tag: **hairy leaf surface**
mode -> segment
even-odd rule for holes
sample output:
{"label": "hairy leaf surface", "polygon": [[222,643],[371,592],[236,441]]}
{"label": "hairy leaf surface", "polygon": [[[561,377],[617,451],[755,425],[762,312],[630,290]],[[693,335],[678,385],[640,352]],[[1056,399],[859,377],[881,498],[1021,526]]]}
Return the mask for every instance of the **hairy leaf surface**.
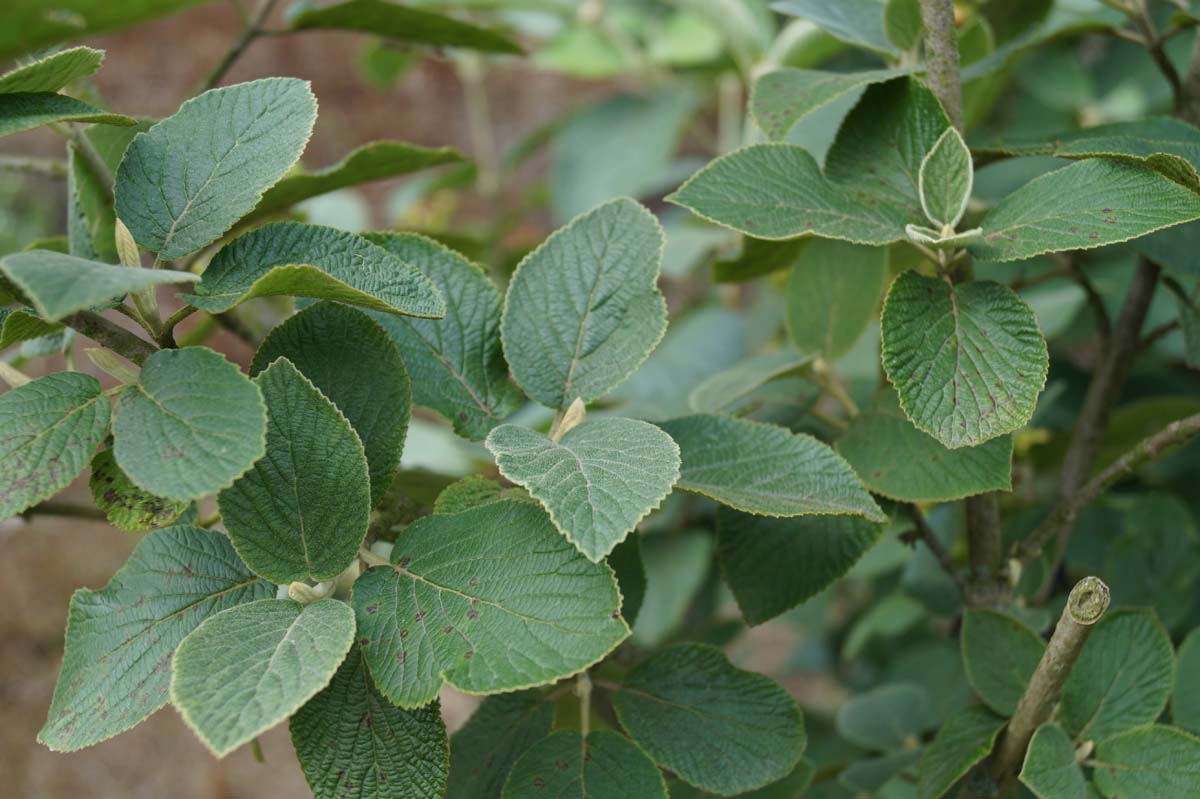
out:
{"label": "hairy leaf surface", "polygon": [[578,731],[568,729],[558,731],[532,746],[515,764],[501,795],[502,799],[539,799],[548,795],[561,799],[625,799],[632,796],[641,799],[667,799],[667,788],[662,775],[645,753],[621,734],[610,730],[591,731],[585,742]]}
{"label": "hairy leaf surface", "polygon": [[118,466],[111,450],[101,450],[92,460],[89,484],[92,496],[97,507],[104,511],[110,524],[127,531],[140,531],[163,527],[174,521],[187,510],[190,503],[156,496],[138,487]]}
{"label": "hairy leaf surface", "polygon": [[1058,723],[1044,723],[1036,730],[1030,742],[1019,777],[1021,782],[1039,799],[1088,799],[1087,785],[1082,769],[1076,759],[1074,744]]}
{"label": "hairy leaf surface", "polygon": [[785,67],[762,75],[755,80],[750,101],[750,110],[759,126],[770,140],[784,139],[798,121],[811,112],[858,88],[918,72],[919,67],[905,67],[855,72],[833,72]]}
{"label": "hairy leaf surface", "polygon": [[973,705],[963,709],[949,719],[926,748],[918,767],[917,799],[936,799],[945,795],[955,783],[977,763],[986,758],[1006,721],[981,705]]}
{"label": "hairy leaf surface", "polygon": [[789,274],[786,292],[787,306],[786,324],[792,342],[801,353],[817,353],[831,361],[848,353],[874,316],[883,291],[888,272],[887,250],[879,247],[866,247],[834,240],[817,240],[808,244]]}
{"label": "hairy leaf surface", "polygon": [[1148,725],[1134,728],[1116,737],[1099,743],[1092,759],[1094,764],[1093,778],[1102,795],[1111,799],[1147,796],[1156,799],[1191,799],[1200,793],[1200,739],[1182,730],[1162,725]]}
{"label": "hairy leaf surface", "polygon": [[972,687],[988,706],[1002,715],[1012,716],[1045,650],[1045,644],[1037,634],[1017,619],[1005,613],[981,608],[972,608],[965,611],[960,641],[965,672]]}
{"label": "hairy leaf surface", "polygon": [[98,70],[104,58],[104,51],[89,47],[74,47],[44,56],[0,75],[0,94],[23,92],[55,92],[75,80],[92,74]]}
{"label": "hairy leaf surface", "polygon": [[136,124],[136,120],[124,115],[112,113],[69,96],[50,92],[21,92],[0,94],[0,137],[54,123],[85,123],[127,126]]}
{"label": "hairy leaf surface", "polygon": [[529,748],[549,734],[554,718],[554,706],[537,690],[491,696],[484,699],[468,721],[451,738],[450,770],[445,799],[498,799],[514,764]]}

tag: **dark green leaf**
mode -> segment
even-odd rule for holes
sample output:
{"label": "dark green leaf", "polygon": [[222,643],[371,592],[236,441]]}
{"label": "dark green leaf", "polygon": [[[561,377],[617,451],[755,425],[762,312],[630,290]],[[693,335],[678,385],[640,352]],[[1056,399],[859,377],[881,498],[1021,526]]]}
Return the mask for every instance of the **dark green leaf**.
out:
{"label": "dark green leaf", "polygon": [[929,698],[924,689],[904,682],[882,686],[855,696],[839,707],[835,721],[836,729],[842,737],[856,745],[872,751],[887,753],[906,748],[913,748],[919,745],[921,735],[930,725],[932,718]]}
{"label": "dark green leaf", "polygon": [[121,529],[129,531],[141,531],[162,527],[171,523],[187,510],[190,503],[155,496],[137,487],[118,466],[111,450],[102,450],[93,458],[91,465],[90,490],[97,507],[104,511],[110,523]]}
{"label": "dark green leaf", "polygon": [[519,54],[523,51],[514,41],[497,31],[472,25],[447,16],[382,0],[347,0],[340,3],[320,8],[305,8],[292,19],[292,27],[297,30],[343,30],[363,32],[414,43],[438,46],[458,47],[489,52]]}
{"label": "dark green leaf", "polygon": [[787,328],[793,343],[801,353],[817,353],[831,361],[845,355],[858,340],[877,310],[888,273],[888,256],[886,248],[861,246],[833,240],[819,240],[809,243],[790,272],[787,287]]}
{"label": "dark green leaf", "polygon": [[502,789],[514,764],[533,745],[549,734],[554,718],[554,705],[535,690],[486,697],[464,726],[450,738],[450,770],[445,799],[500,799]]}
{"label": "dark green leaf", "polygon": [[1110,799],[1132,799],[1136,797],[1152,797],[1156,799],[1192,799],[1200,794],[1200,739],[1184,731],[1161,725],[1137,727],[1099,744],[1092,759],[1094,780],[1101,793]]}
{"label": "dark green leaf", "polygon": [[856,89],[918,72],[918,67],[899,68],[846,73],[792,68],[785,68],[763,74],[755,80],[750,103],[750,109],[758,125],[770,139],[783,139],[799,120],[811,112]]}
{"label": "dark green leaf", "polygon": [[579,732],[574,730],[560,730],[530,747],[515,764],[501,795],[505,799],[539,799],[550,796],[560,799],[625,799],[632,796],[641,799],[668,799],[666,785],[660,772],[642,750],[618,733],[610,730],[591,731],[584,743]]}
{"label": "dark green leaf", "polygon": [[917,789],[917,799],[936,799],[945,795],[956,782],[973,766],[989,754],[997,736],[1005,724],[1005,719],[996,715],[981,705],[974,705],[963,709],[949,720],[938,732],[933,741],[927,746],[920,762]]}
{"label": "dark green leaf", "polygon": [[971,607],[964,614],[961,635],[962,656],[967,677],[975,691],[990,708],[1005,716],[1012,716],[1045,650],[1045,645],[1039,636],[1019,620],[1001,612]]}
{"label": "dark green leaf", "polygon": [[1175,724],[1194,733],[1200,732],[1200,627],[1190,633],[1179,646],[1176,681],[1171,701],[1171,718]]}
{"label": "dark green leaf", "polygon": [[124,126],[137,124],[135,120],[126,116],[109,112],[69,96],[50,92],[27,92],[23,93],[0,94],[0,137],[54,123],[76,122]]}
{"label": "dark green leaf", "polygon": [[1020,780],[1039,799],[1088,799],[1088,789],[1082,769],[1076,759],[1074,744],[1058,723],[1045,723],[1038,728],[1030,742],[1020,774]]}

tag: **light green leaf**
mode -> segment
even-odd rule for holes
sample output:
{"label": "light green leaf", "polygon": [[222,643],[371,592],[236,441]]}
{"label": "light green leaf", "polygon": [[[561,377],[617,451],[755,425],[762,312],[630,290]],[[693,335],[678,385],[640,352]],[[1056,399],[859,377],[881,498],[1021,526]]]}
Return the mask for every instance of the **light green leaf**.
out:
{"label": "light green leaf", "polygon": [[99,69],[104,57],[104,51],[88,47],[77,47],[50,54],[20,66],[0,75],[0,94],[34,92],[55,92],[77,79],[91,75]]}
{"label": "light green leaf", "polygon": [[886,0],[884,12],[884,28],[887,39],[901,51],[913,51],[921,41],[924,30],[921,15],[919,0]]}
{"label": "light green leaf", "polygon": [[909,683],[894,683],[881,686],[857,695],[844,703],[838,710],[835,720],[836,731],[847,741],[871,751],[887,753],[919,744],[921,735],[933,721],[929,698],[924,689]]}
{"label": "light green leaf", "polygon": [[666,329],[666,304],[656,285],[664,240],[661,226],[650,212],[629,198],[621,198],[592,209],[558,230],[520,263],[509,285],[501,324],[502,342],[516,382],[532,397],[550,408],[565,408],[577,397],[588,403],[619,385],[637,369],[658,343]]}
{"label": "light green leaf", "polygon": [[291,600],[266,599],[234,607],[207,619],[182,641],[175,653],[170,688],[171,701],[187,723],[216,757],[222,757],[293,714],[328,684],[352,646],[355,632],[354,613],[347,604],[330,598],[305,605]]}
{"label": "light green leaf", "polygon": [[844,73],[792,68],[784,68],[761,75],[754,81],[750,103],[750,110],[756,122],[768,138],[776,140],[784,138],[801,118],[840,97],[862,87],[918,72],[920,67],[911,66],[897,68]]}
{"label": "light green leaf", "polygon": [[630,671],[623,680],[623,688],[613,695],[613,707],[623,728],[660,765],[692,785],[727,797],[760,787],[787,776],[797,764],[806,742],[801,712],[790,695],[769,677],[735,668],[718,649],[703,645],[681,644],[662,650]]}
{"label": "light green leaf", "polygon": [[165,259],[181,259],[218,239],[259,203],[264,193],[296,163],[311,134],[316,115],[316,100],[307,81],[291,78],[268,78],[208,91],[185,102],[177,112],[136,137],[126,151],[116,175],[115,209],[138,243]]}
{"label": "light green leaf", "polygon": [[285,358],[277,359],[255,379],[267,406],[266,455],[217,497],[222,520],[239,555],[257,573],[279,584],[302,580],[319,581],[334,578],[353,560],[367,532],[371,508],[368,472],[363,446],[346,416]]}
{"label": "light green leaf", "polygon": [[668,799],[667,790],[663,776],[642,750],[619,733],[609,730],[592,731],[584,742],[577,730],[559,730],[531,747],[515,764],[501,795],[502,799],[539,799],[550,795],[558,799]]}
{"label": "light green leaf", "polygon": [[79,475],[103,440],[109,422],[110,405],[95,377],[76,372],[61,372],[39,378],[0,395],[0,519],[5,519],[61,491]]}
{"label": "light green leaf", "polygon": [[946,129],[922,161],[919,173],[919,190],[922,208],[926,216],[935,227],[940,229],[956,227],[966,210],[973,186],[973,167],[971,154],[958,131],[952,127]]}
{"label": "light green leaf", "polygon": [[400,352],[384,331],[364,314],[352,308],[329,302],[322,302],[303,310],[272,330],[255,355],[250,370],[252,376],[257,375],[280,357],[284,357],[344,415],[361,441],[367,461],[370,480],[370,504],[374,507],[392,481],[399,466],[410,416],[412,389]]}
{"label": "light green leaf", "polygon": [[442,317],[447,309],[438,290],[416,268],[361,237],[331,228],[291,222],[269,223],[239,237],[221,249],[209,265],[194,295],[183,295],[192,304],[211,313],[220,313],[258,296],[285,295],[329,299],[374,310],[425,317]]}
{"label": "light green leaf", "polygon": [[46,722],[37,739],[54,751],[73,751],[100,742],[131,728],[167,703],[171,656],[181,641],[206,618],[236,605],[273,596],[276,588],[252,574],[242,563],[222,533],[188,526],[174,526],[151,533],[140,542],[126,563],[102,590],[79,589],[71,598],[63,663]]}
{"label": "light green leaf", "polygon": [[1194,733],[1200,732],[1200,628],[1195,628],[1179,646],[1176,681],[1170,704],[1172,720],[1176,725]]}
{"label": "light green leaf", "polygon": [[1192,799],[1200,794],[1200,739],[1182,730],[1162,725],[1136,727],[1119,736],[1100,743],[1092,759],[1094,783],[1104,796],[1113,799],[1152,797],[1156,799]]}
{"label": "light green leaf", "polygon": [[612,417],[583,422],[567,431],[558,442],[529,429],[507,424],[493,429],[485,442],[503,476],[524,487],[545,507],[557,528],[590,560],[601,561],[651,511],[659,506],[679,477],[680,450],[662,429],[641,420]]}
{"label": "light green leaf", "polygon": [[831,240],[818,240],[809,243],[790,272],[786,291],[787,305],[786,325],[792,341],[799,351],[818,353],[828,360],[834,360],[849,352],[874,316],[888,275],[888,257],[886,248],[868,247]]}
{"label": "light green leaf", "polygon": [[815,359],[815,355],[801,355],[787,348],[743,359],[735,365],[713,375],[695,387],[689,395],[689,408],[702,413],[732,412],[738,402],[771,380],[806,371]]}
{"label": "light green leaf", "polygon": [[392,705],[375,687],[358,647],[353,647],[327,686],[297,711],[288,724],[297,757],[316,799],[341,799],[350,791],[361,799],[443,799],[449,765],[446,732],[437,703],[409,711]]}
{"label": "light green leaf", "polygon": [[1175,681],[1175,658],[1170,638],[1152,611],[1122,610],[1108,613],[1092,631],[1064,686],[1060,707],[1060,719],[1065,729],[1077,741],[1093,740],[1100,742],[1138,726],[1155,721],[1165,708]]}
{"label": "light green leaf", "polygon": [[811,598],[846,574],[880,538],[883,527],[860,518],[847,516],[805,516],[781,519],[746,514],[727,508],[720,508],[717,513],[718,559],[725,580],[733,592],[743,616],[750,625],[760,624]]}
{"label": "light green leaf", "polygon": [[14,344],[54,334],[63,330],[61,325],[50,323],[40,318],[31,311],[23,308],[0,308],[0,349],[4,349]]}
{"label": "light green leaf", "polygon": [[362,32],[413,43],[471,49],[488,52],[518,54],[523,52],[519,45],[498,31],[469,24],[448,16],[383,0],[347,0],[341,3],[319,8],[306,8],[292,19],[292,27],[296,30],[342,30]]}
{"label": "light green leaf", "polygon": [[1069,737],[1058,723],[1045,723],[1038,728],[1031,739],[1019,777],[1021,782],[1039,799],[1088,799],[1088,790],[1083,772],[1075,756],[1075,749]]}
{"label": "light green leaf", "polygon": [[508,499],[537,503],[524,488],[518,486],[506,487],[496,480],[480,475],[471,475],[448,485],[436,498],[433,513],[456,513],[471,509],[497,501]]}
{"label": "light green leaf", "polygon": [[265,453],[266,410],[259,388],[221,355],[206,348],[192,347],[176,350],[161,350],[150,357],[143,366],[139,383],[119,395],[113,424],[114,454],[119,465],[136,485],[155,495],[178,500],[193,500],[222,490],[248,470]]}
{"label": "light green leaf", "polygon": [[466,723],[451,738],[450,770],[445,799],[498,799],[514,764],[529,748],[549,734],[554,718],[554,704],[545,700],[539,691],[527,691],[486,697]]}
{"label": "light green leaf", "polygon": [[175,520],[189,508],[189,502],[166,499],[150,494],[137,487],[118,466],[111,450],[101,450],[92,460],[89,484],[92,496],[97,507],[104,511],[109,522],[118,528],[129,531],[142,531],[166,526]]}
{"label": "light green leaf", "polygon": [[620,598],[612,573],[606,565],[590,563],[555,529],[545,511],[529,502],[505,500],[457,513],[428,516],[410,525],[398,538],[391,556],[394,566],[369,569],[355,584],[353,599],[363,652],[376,683],[388,698],[403,707],[417,707],[434,699],[445,680],[465,693],[494,693],[550,683],[584,669],[605,656],[629,635],[620,615]]}
{"label": "light green leaf", "polygon": [[783,13],[808,19],[839,40],[887,56],[896,56],[899,52],[886,35],[884,28],[884,6],[882,0],[842,0],[832,3],[827,0],[780,0],[772,4],[772,8]]}
{"label": "light green leaf", "polygon": [[115,114],[68,96],[51,92],[27,92],[23,93],[0,94],[0,137],[54,123],[74,122],[125,126],[137,124],[135,119],[119,114]]}
{"label": "light green leaf", "polygon": [[983,705],[973,705],[963,709],[949,719],[926,748],[919,765],[917,792],[918,799],[936,799],[943,796],[973,766],[984,759],[990,752],[997,736],[1004,726],[1006,720],[994,714]]}
{"label": "light green leaf", "polygon": [[704,495],[742,511],[771,516],[794,516],[808,514],[843,514],[860,515],[874,521],[884,521],[884,515],[845,461],[822,442],[806,434],[794,434],[782,427],[717,415],[697,415],[666,422],[661,425],[680,447],[682,462],[677,488]]}
{"label": "light green leaf", "polygon": [[372,314],[400,349],[413,381],[413,397],[416,404],[435,410],[451,422],[456,433],[472,440],[481,439],[522,404],[523,397],[509,379],[500,341],[501,296],[482,268],[445,246],[417,234],[367,233],[365,238],[421,271],[445,298],[445,318],[429,320],[383,313]]}
{"label": "light green leaf", "polygon": [[18,286],[41,316],[49,321],[56,321],[74,312],[118,301],[128,293],[152,286],[171,283],[197,282],[198,276],[186,272],[115,266],[47,250],[32,250],[7,256],[0,260],[0,271]]}
{"label": "light green leaf", "polygon": [[970,248],[981,261],[1013,261],[1062,250],[1088,249],[1129,240],[1166,228],[1200,218],[1200,195],[1143,166],[1104,159],[1088,159],[1034,178],[994,206],[982,220],[984,238]]}
{"label": "light green leaf", "polygon": [[996,282],[978,281],[956,286],[942,279],[924,277],[912,271],[899,274],[889,291],[882,314],[883,364],[910,421],[949,448],[976,445],[1022,427],[1031,417],[1048,370],[1048,352],[1033,311],[1014,291]]}
{"label": "light green leaf", "polygon": [[123,0],[115,3],[110,0],[54,0],[53,13],[49,13],[45,0],[8,0],[5,7],[5,24],[0,30],[0,60],[5,60],[24,52],[42,48],[60,41],[88,36],[161,15],[195,4],[200,0]]}
{"label": "light green leaf", "polygon": [[1045,645],[1039,636],[1019,620],[1005,613],[986,609],[970,608],[964,612],[960,641],[965,672],[973,689],[990,708],[1005,716],[1012,716],[1034,673],[1045,649]]}

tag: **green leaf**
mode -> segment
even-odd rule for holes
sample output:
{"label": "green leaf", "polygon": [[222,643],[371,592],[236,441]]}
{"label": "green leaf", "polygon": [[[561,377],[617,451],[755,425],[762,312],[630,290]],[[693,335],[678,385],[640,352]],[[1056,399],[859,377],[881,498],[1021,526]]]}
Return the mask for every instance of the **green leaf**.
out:
{"label": "green leaf", "polygon": [[272,330],[255,355],[250,370],[252,376],[257,375],[280,357],[284,357],[345,416],[362,443],[368,465],[371,507],[379,502],[398,469],[409,422],[412,388],[399,351],[383,330],[364,314],[352,308],[329,302],[322,302],[303,310]]}
{"label": "green leaf", "polygon": [[115,209],[138,243],[170,261],[190,254],[217,240],[260,202],[264,191],[277,182],[296,163],[311,134],[316,115],[316,100],[307,81],[291,78],[268,78],[208,91],[185,102],[177,112],[136,137],[127,149],[116,175]]}
{"label": "green leaf", "polygon": [[5,25],[0,30],[0,60],[6,60],[23,52],[42,48],[60,41],[88,36],[161,15],[195,4],[200,0],[125,0],[115,3],[110,0],[55,0],[51,14],[44,0],[9,0],[5,8]]}
{"label": "green leaf", "polygon": [[125,126],[137,124],[135,119],[119,114],[115,114],[68,96],[51,92],[27,92],[23,93],[0,94],[0,137],[54,123],[74,122]]}
{"label": "green leaf", "polygon": [[801,118],[840,97],[864,86],[887,81],[919,71],[919,67],[911,66],[898,68],[845,73],[793,68],[784,68],[761,75],[754,81],[750,103],[750,110],[756,122],[770,140],[784,139]]}
{"label": "green leaf", "polygon": [[896,683],[881,686],[853,697],[839,708],[835,720],[836,732],[848,741],[867,750],[886,753],[920,744],[921,735],[933,721],[929,698],[924,689],[909,683]]}
{"label": "green leaf", "polygon": [[690,409],[703,413],[734,412],[738,403],[763,385],[782,377],[806,371],[815,359],[815,355],[800,355],[788,348],[743,359],[735,365],[711,376],[695,387],[688,397]]}
{"label": "green leaf", "polygon": [[368,531],[371,504],[367,464],[363,446],[348,420],[330,400],[286,358],[279,358],[255,378],[267,406],[266,455],[217,497],[222,520],[238,553],[255,572],[279,584],[302,580],[319,581],[334,578],[353,560]]}
{"label": "green leaf", "polygon": [[1040,637],[1019,620],[1005,613],[988,609],[970,608],[964,612],[960,641],[965,672],[973,689],[989,707],[1004,716],[1012,716],[1042,657],[1046,646]]}
{"label": "green leaf", "polygon": [[[809,787],[816,770],[813,764],[803,757],[792,772],[786,777],[757,790],[737,795],[739,799],[800,799],[808,796],[805,792]],[[714,795],[680,781],[672,781],[670,785],[670,799],[712,799]]]}
{"label": "green leaf", "polygon": [[1123,610],[1107,614],[1092,631],[1064,686],[1060,707],[1060,721],[1076,741],[1104,741],[1137,726],[1155,721],[1165,708],[1175,681],[1175,660],[1171,640],[1152,611]]}
{"label": "green leaf", "polygon": [[79,153],[74,143],[69,143],[67,149],[67,219],[68,253],[77,257],[105,263],[119,263],[115,242],[115,215],[113,211],[111,195]]}
{"label": "green leaf", "polygon": [[523,52],[518,44],[498,31],[469,24],[447,16],[382,0],[349,0],[321,8],[307,8],[292,19],[292,27],[296,30],[342,30],[362,32],[419,44],[472,49],[487,52],[518,54]]}
{"label": "green leaf", "polygon": [[73,81],[90,75],[98,70],[104,58],[104,51],[88,47],[76,47],[48,55],[20,66],[0,75],[0,94],[36,92],[56,92]]}
{"label": "green leaf", "polygon": [[172,283],[195,282],[201,278],[187,272],[115,266],[47,250],[32,250],[7,256],[0,260],[0,271],[17,285],[44,319],[56,321],[74,312],[119,301],[127,294],[150,286]]}
{"label": "green leaf", "polygon": [[717,514],[718,563],[746,621],[753,626],[762,623],[813,597],[847,573],[880,538],[883,527],[860,518],[847,516],[805,516],[781,519],[746,514],[720,507]]}
{"label": "green leaf", "polygon": [[668,799],[667,790],[663,776],[642,750],[619,733],[609,730],[591,731],[585,742],[577,730],[560,730],[536,743],[515,764],[501,795],[505,799],[537,799],[551,795],[559,799],[624,799],[629,796],[644,799]]}
{"label": "green leaf", "polygon": [[1062,168],[1033,179],[995,205],[982,220],[983,238],[970,249],[979,260],[1012,261],[1063,250],[1088,249],[1129,240],[1169,227],[1200,218],[1200,195],[1147,168],[1133,164],[1101,159],[1088,159]]}
{"label": "green leaf", "polygon": [[194,500],[228,487],[265,453],[266,410],[259,388],[220,354],[205,348],[191,347],[178,350],[162,350],[152,355],[143,366],[139,383],[119,395],[113,424],[114,454],[119,465],[136,485],[153,494],[175,500]]}
{"label": "green leaf", "polygon": [[[644,585],[633,631],[633,643],[647,649],[657,646],[682,627],[688,619],[688,613],[712,573],[714,538],[707,530],[682,530],[668,535],[650,535],[627,539],[626,543],[637,540],[640,551],[638,565]],[[622,611],[627,621],[632,621],[634,615],[628,612],[629,598],[625,593],[626,584],[620,583],[623,595]],[[619,549],[608,561],[611,566]],[[618,571],[617,575],[619,582],[623,575]]]}
{"label": "green leaf", "polygon": [[118,466],[111,450],[101,450],[91,461],[90,491],[97,507],[104,511],[109,522],[118,528],[129,531],[142,531],[166,526],[174,521],[188,509],[190,503],[162,498],[148,493],[137,487]]}
{"label": "green leaf", "polygon": [[622,616],[630,627],[635,626],[648,593],[647,572],[642,555],[640,538],[635,534],[619,544],[605,561],[614,572],[622,598]]}
{"label": "green leaf", "polygon": [[303,605],[292,600],[266,599],[234,607],[207,619],[182,641],[175,653],[170,688],[171,701],[186,722],[215,756],[222,757],[293,714],[328,684],[352,647],[355,632],[354,613],[347,604],[330,598]]}
{"label": "green leaf", "polygon": [[289,724],[292,742],[309,786],[317,799],[339,799],[349,792],[362,799],[443,799],[449,765],[446,732],[437,702],[416,710],[404,710],[393,705],[376,689],[358,647],[353,647],[327,686],[296,712]]}
{"label": "green leaf", "polygon": [[533,398],[552,409],[566,408],[576,397],[590,403],[627,379],[654,349],[666,330],[666,304],[656,285],[665,237],[655,217],[641,205],[625,197],[594,208],[554,233],[519,264],[508,289],[501,325],[503,346],[516,382]]}
{"label": "green leaf", "polygon": [[220,250],[209,265],[195,294],[182,297],[210,314],[224,312],[248,300],[262,296],[285,295],[329,299],[374,310],[425,317],[443,317],[447,308],[438,290],[416,268],[361,237],[331,228],[292,222],[269,223],[239,237]]}
{"label": "green leaf", "polygon": [[536,690],[486,697],[469,719],[450,739],[450,770],[445,799],[498,799],[514,764],[529,748],[549,734],[554,718],[554,704],[548,701]]}
{"label": "green leaf", "polygon": [[274,596],[275,587],[252,574],[241,562],[223,533],[187,526],[175,526],[152,532],[139,543],[126,563],[102,590],[79,589],[71,598],[63,663],[46,722],[37,739],[54,751],[73,751],[98,743],[134,726],[167,703],[171,656],[180,642],[206,618],[240,604]]}
{"label": "green leaf", "polygon": [[713,278],[715,282],[721,283],[746,281],[792,266],[805,246],[809,243],[808,239],[793,239],[782,241],[770,241],[762,239],[745,237],[742,241],[742,250],[736,257],[716,261],[713,265]]}
{"label": "green leaf", "polygon": [[970,768],[984,759],[990,752],[997,736],[1007,721],[981,705],[974,705],[965,708],[949,719],[926,748],[920,762],[917,789],[917,799],[936,799],[943,796]]}
{"label": "green leaf", "polygon": [[528,502],[505,500],[457,513],[428,516],[410,525],[398,538],[392,553],[393,566],[369,569],[355,584],[353,599],[364,655],[380,691],[402,707],[419,707],[435,698],[444,681],[467,693],[494,693],[550,683],[590,666],[613,650],[630,632],[620,617],[620,597],[611,572],[606,565],[590,563],[556,530],[544,510]]}
{"label": "green leaf", "polygon": [[920,748],[898,750],[887,754],[859,759],[849,763],[837,778],[838,784],[852,791],[857,795],[875,796],[880,794],[882,788],[895,778],[904,780],[909,786],[910,796],[913,789],[910,784],[914,772],[913,768],[920,759],[922,752]]}
{"label": "green leaf", "polygon": [[1100,743],[1092,759],[1094,783],[1103,795],[1112,799],[1131,797],[1153,797],[1157,799],[1192,799],[1200,793],[1200,739],[1184,731],[1162,725],[1153,725],[1132,729],[1119,736]]}
{"label": "green leaf", "polygon": [[1012,487],[1013,440],[1011,436],[1000,436],[977,446],[948,449],[933,437],[918,429],[904,416],[894,391],[888,390],[882,394],[874,407],[860,414],[851,421],[849,430],[836,441],[836,451],[847,460],[871,491],[898,501],[919,502],[942,502],[955,500],[992,490],[1009,491]]}
{"label": "green leaf", "polygon": [[783,13],[808,19],[839,40],[886,56],[895,56],[899,53],[886,34],[884,28],[884,6],[882,0],[839,0],[835,4],[824,0],[780,0],[772,4],[772,8]]}
{"label": "green leaf", "polygon": [[735,668],[718,649],[703,645],[683,644],[664,649],[628,672],[612,703],[622,727],[659,764],[689,784],[727,797],[760,787],[787,776],[797,764],[806,742],[801,712],[790,695],[776,683],[763,675]]}
{"label": "green leaf", "polygon": [[460,162],[464,160],[461,154],[449,147],[429,148],[405,142],[385,140],[367,143],[353,150],[337,163],[317,171],[292,171],[268,189],[246,219],[259,219],[288,208],[304,200],[340,189],[407,174],[441,164]]}
{"label": "green leaf", "polygon": [[807,246],[789,274],[786,292],[787,306],[786,324],[791,340],[799,351],[818,353],[828,360],[835,360],[850,351],[874,316],[888,275],[888,256],[885,248],[863,246],[828,240],[816,240]]}
{"label": "green leaf", "polygon": [[806,514],[847,514],[863,516],[872,521],[882,521],[886,518],[846,462],[823,443],[806,434],[794,434],[782,427],[718,415],[697,415],[666,422],[661,425],[680,447],[682,464],[677,488],[704,495],[745,512],[773,516],[794,516]]}
{"label": "green leaf", "polygon": [[494,428],[485,442],[503,476],[524,487],[545,507],[557,528],[588,558],[597,562],[610,553],[646,515],[659,506],[679,477],[679,447],[659,428],[645,421],[613,417],[583,422],[567,431],[557,443],[535,431],[509,424]]}
{"label": "green leaf", "polygon": [[1088,789],[1082,769],[1076,759],[1074,745],[1058,723],[1044,723],[1036,730],[1030,742],[1019,777],[1021,782],[1039,799],[1088,799]]}
{"label": "green leaf", "polygon": [[1200,732],[1200,628],[1195,628],[1181,643],[1178,650],[1177,677],[1171,701],[1171,718],[1175,724],[1194,733]]}
{"label": "green leaf", "polygon": [[81,472],[103,440],[110,419],[110,407],[99,382],[93,377],[77,372],[62,372],[39,378],[0,395],[0,519],[5,519],[57,493],[68,486]]}
{"label": "green leaf", "polygon": [[368,234],[365,238],[407,263],[413,264],[428,278],[445,299],[445,318],[430,320],[390,314],[373,314],[401,351],[413,382],[414,403],[433,409],[450,421],[458,434],[475,441],[483,438],[522,404],[523,396],[510,381],[500,342],[501,296],[483,269],[456,252],[418,234],[379,234]]}
{"label": "green leaf", "polygon": [[977,281],[954,287],[948,280],[921,276],[911,270],[898,276],[889,290],[882,316],[883,364],[910,421],[950,449],[976,445],[1024,426],[1031,417],[1048,370],[1048,352],[1033,311],[1012,289],[992,281]]}
{"label": "green leaf", "polygon": [[497,481],[481,475],[471,475],[448,485],[436,498],[433,513],[457,513],[505,499],[509,499],[537,503],[523,487],[504,487]]}
{"label": "green leaf", "polygon": [[924,30],[921,15],[919,0],[886,0],[884,12],[884,28],[887,39],[901,51],[913,51],[921,41]]}
{"label": "green leaf", "polygon": [[958,131],[951,127],[946,129],[922,161],[919,173],[919,190],[922,208],[926,216],[937,229],[955,228],[966,211],[973,184],[973,167],[971,154]]}
{"label": "green leaf", "polygon": [[14,344],[54,334],[63,330],[61,325],[46,322],[30,311],[23,308],[0,308],[0,349],[4,349]]}

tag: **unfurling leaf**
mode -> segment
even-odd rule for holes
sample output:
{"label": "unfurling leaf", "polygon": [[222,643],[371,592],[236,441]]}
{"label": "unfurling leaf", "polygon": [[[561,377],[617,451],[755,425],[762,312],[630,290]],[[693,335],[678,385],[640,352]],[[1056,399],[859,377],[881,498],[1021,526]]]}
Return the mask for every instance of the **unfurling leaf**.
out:
{"label": "unfurling leaf", "polygon": [[919,189],[922,208],[927,218],[937,227],[944,230],[953,230],[958,224],[966,210],[973,186],[973,169],[971,154],[961,136],[955,128],[951,127],[945,131],[922,161],[919,173]]}

